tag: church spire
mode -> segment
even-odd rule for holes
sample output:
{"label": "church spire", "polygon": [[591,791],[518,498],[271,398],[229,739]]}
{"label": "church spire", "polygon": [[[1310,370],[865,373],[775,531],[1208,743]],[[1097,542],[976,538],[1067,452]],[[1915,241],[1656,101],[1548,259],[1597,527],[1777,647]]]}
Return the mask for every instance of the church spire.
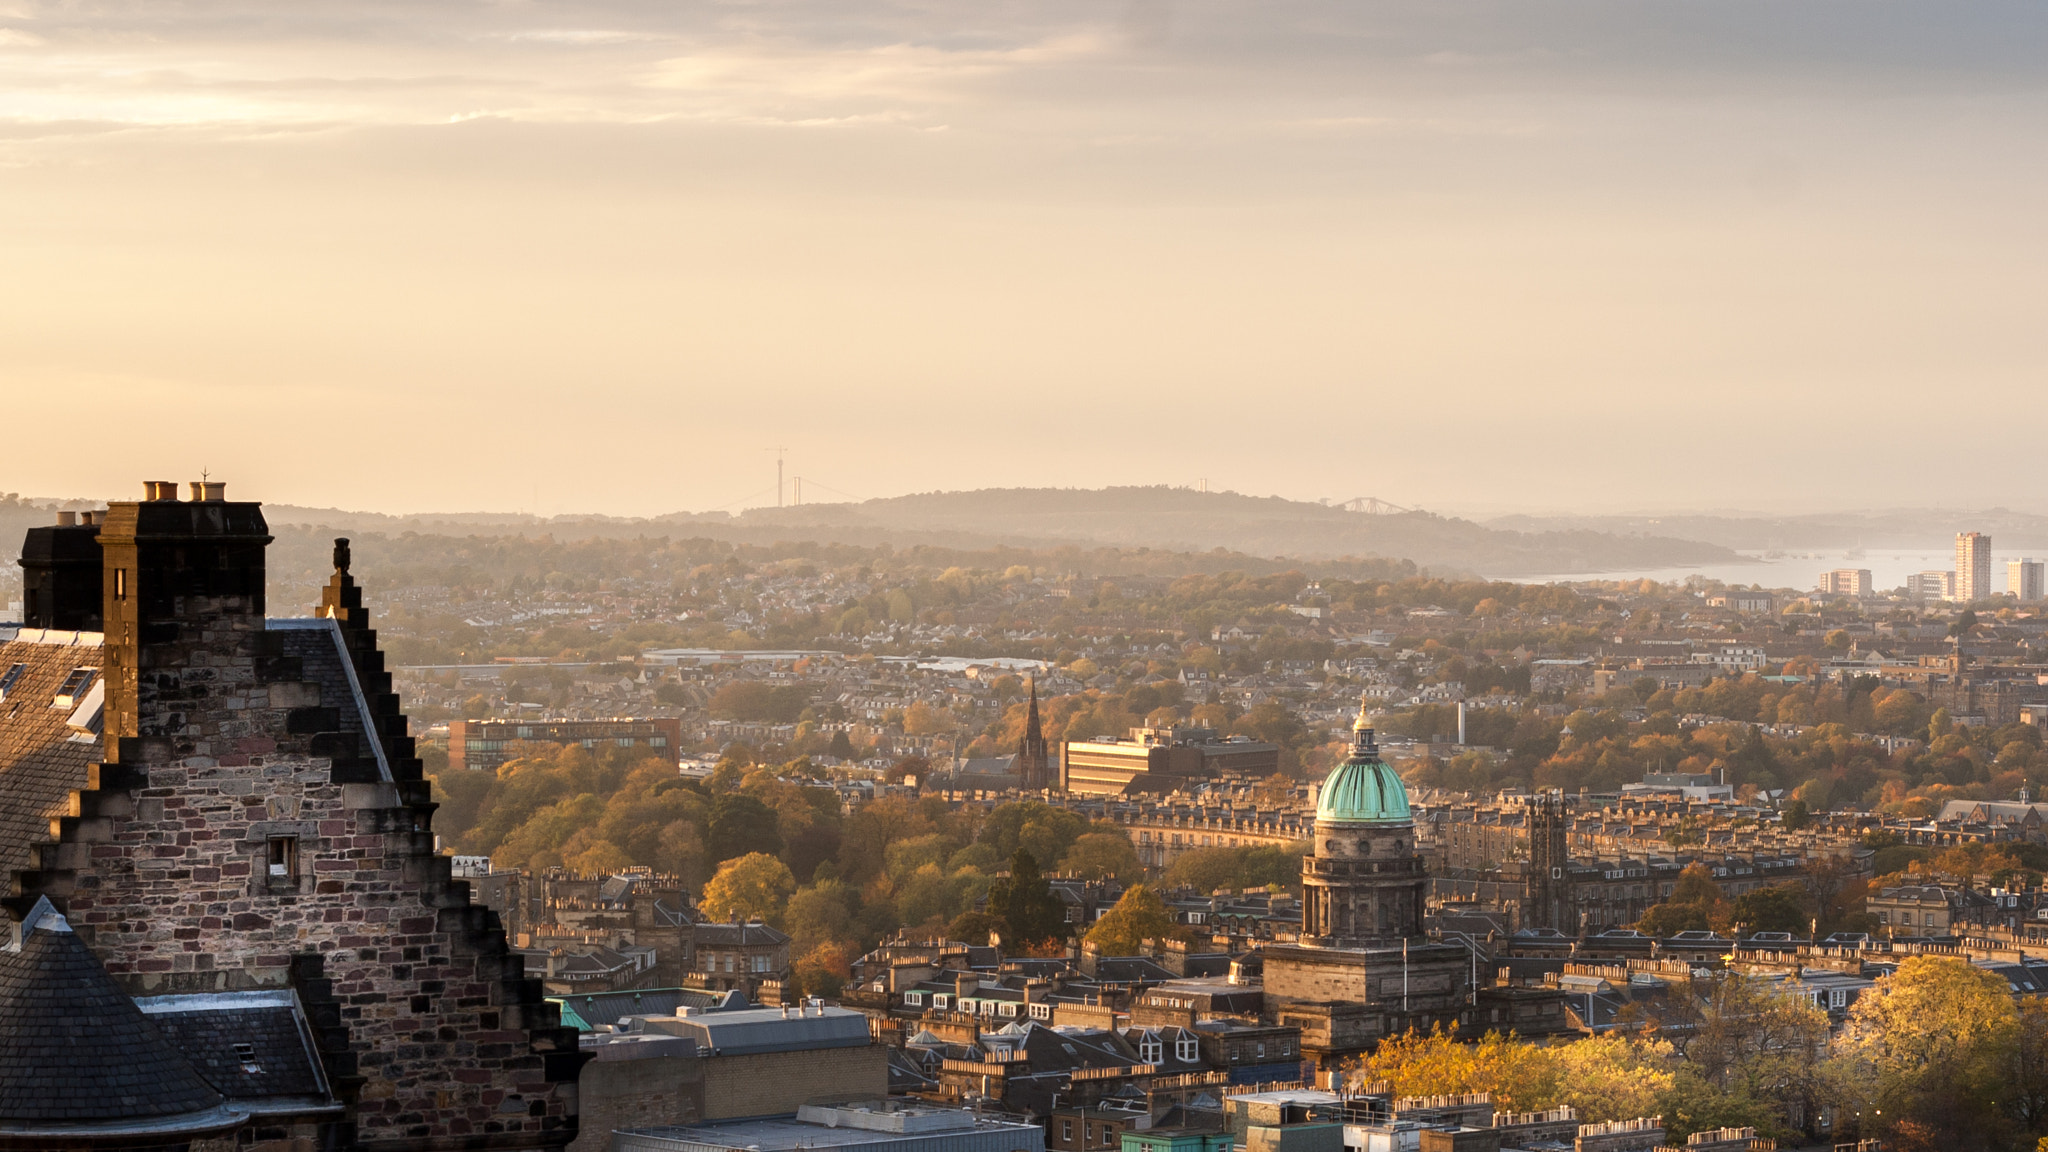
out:
{"label": "church spire", "polygon": [[1044,736],[1039,712],[1034,673],[1030,678],[1027,716],[1015,763],[1025,789],[1036,790],[1056,787],[1058,782],[1053,771],[1048,746]]}

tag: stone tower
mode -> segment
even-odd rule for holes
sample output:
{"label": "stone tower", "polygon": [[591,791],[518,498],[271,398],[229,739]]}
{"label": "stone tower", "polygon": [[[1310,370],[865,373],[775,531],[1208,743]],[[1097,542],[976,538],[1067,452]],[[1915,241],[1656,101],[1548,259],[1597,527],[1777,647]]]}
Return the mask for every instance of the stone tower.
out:
{"label": "stone tower", "polygon": [[1529,843],[1529,857],[1520,927],[1568,930],[1572,925],[1567,886],[1569,812],[1562,793],[1547,791],[1527,801],[1526,815]]}
{"label": "stone tower", "polygon": [[1414,844],[1414,825],[1404,784],[1380,756],[1363,709],[1355,725],[1351,756],[1326,779],[1317,806],[1313,851],[1303,864],[1303,942],[1338,948],[1385,946],[1421,936],[1428,877]]}

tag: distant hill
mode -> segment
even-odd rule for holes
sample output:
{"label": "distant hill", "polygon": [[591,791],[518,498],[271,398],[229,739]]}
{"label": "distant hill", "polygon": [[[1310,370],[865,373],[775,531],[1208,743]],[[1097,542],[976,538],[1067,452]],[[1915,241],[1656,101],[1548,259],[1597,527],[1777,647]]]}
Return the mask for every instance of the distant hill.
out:
{"label": "distant hill", "polygon": [[[1219,549],[1259,556],[1322,560],[1352,557],[1406,559],[1440,574],[1526,575],[1704,564],[1736,558],[1728,545],[1685,538],[1682,532],[1645,534],[1640,527],[1606,530],[1576,524],[1521,528],[1414,512],[1375,516],[1302,501],[1159,486],[1097,489],[1001,489],[927,493],[860,502],[749,510],[739,515],[678,513],[646,518],[581,515],[545,517],[498,513],[427,513],[402,516],[266,503],[266,516],[274,526],[305,525],[339,532],[479,536],[550,534],[561,540],[645,536],[700,537],[755,544],[801,541],[872,546],[956,548],[1083,546],[1203,552]],[[15,554],[24,527],[50,521],[53,502],[0,502],[0,553]],[[96,506],[88,501],[65,501],[71,508]]]}
{"label": "distant hill", "polygon": [[305,523],[363,531],[495,534],[546,531],[560,538],[651,534],[696,535],[754,543],[801,539],[865,545],[961,547],[1076,545],[1199,551],[1221,548],[1255,555],[1323,559],[1363,555],[1408,559],[1433,570],[1501,576],[1673,566],[1734,559],[1727,547],[1668,536],[1624,535],[1585,529],[1517,531],[1421,512],[1369,516],[1315,503],[1162,486],[1097,489],[1003,489],[928,493],[860,502],[749,510],[739,516],[678,514],[649,518],[470,516],[456,514],[398,517],[271,505],[267,511],[273,523]]}

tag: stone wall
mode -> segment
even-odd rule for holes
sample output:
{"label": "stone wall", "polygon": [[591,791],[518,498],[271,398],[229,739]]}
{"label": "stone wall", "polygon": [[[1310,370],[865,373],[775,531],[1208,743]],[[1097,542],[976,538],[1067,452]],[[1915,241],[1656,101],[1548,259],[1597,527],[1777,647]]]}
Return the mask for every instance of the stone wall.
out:
{"label": "stone wall", "polygon": [[579,1137],[569,1146],[570,1152],[607,1152],[613,1131],[647,1127],[695,1124],[704,1118],[705,1088],[704,1066],[711,1061],[699,1057],[692,1046],[688,1055],[655,1055],[649,1058],[608,1059],[611,1053],[603,1051],[583,1069],[578,1093],[580,1116]]}
{"label": "stone wall", "polygon": [[[122,632],[107,637],[110,697],[133,711],[110,721],[109,757],[55,828],[56,841],[35,846],[36,867],[17,876],[14,901],[49,895],[122,985],[135,994],[293,987],[306,1006],[326,1070],[365,1148],[559,1147],[574,1135],[578,1044],[507,947],[494,913],[475,904],[433,849],[429,792],[345,566],[328,592],[336,627],[266,629],[260,585],[211,596],[203,574],[148,569],[148,556],[184,557],[188,549],[122,553],[142,570],[108,586],[136,590],[142,610],[110,615]],[[273,838],[283,845],[283,867],[271,871]],[[115,670],[126,670],[128,691],[114,694]],[[116,504],[108,530],[118,538],[123,511]]]}
{"label": "stone wall", "polygon": [[718,1120],[794,1113],[800,1105],[817,1100],[840,1102],[887,1097],[887,1053],[879,1045],[760,1054],[722,1055],[706,1059],[704,1077],[705,1120]]}

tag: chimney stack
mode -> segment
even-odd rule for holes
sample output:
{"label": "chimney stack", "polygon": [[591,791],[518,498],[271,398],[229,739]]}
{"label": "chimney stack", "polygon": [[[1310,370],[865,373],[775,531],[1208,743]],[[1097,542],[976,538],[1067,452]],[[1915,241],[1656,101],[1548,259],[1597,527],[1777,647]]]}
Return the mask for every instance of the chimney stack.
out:
{"label": "chimney stack", "polygon": [[194,502],[224,502],[225,482],[196,481],[190,483],[190,499]]}
{"label": "chimney stack", "polygon": [[[271,540],[259,503],[231,503],[218,499],[181,502],[171,481],[149,481],[141,502],[115,502],[94,529],[71,529],[96,532],[102,563],[100,598],[104,633],[105,732],[110,758],[119,760],[120,737],[163,735],[192,728],[192,689],[181,682],[185,670],[210,672],[259,655],[256,648],[265,627],[265,548]],[[163,671],[141,676],[143,648],[152,650],[149,666]]]}
{"label": "chimney stack", "polygon": [[19,563],[23,571],[24,599],[24,623],[31,628],[92,632],[101,631],[103,618],[102,559],[98,536],[100,531],[89,512],[83,525],[77,512],[60,510],[53,525],[31,528],[24,535]]}

